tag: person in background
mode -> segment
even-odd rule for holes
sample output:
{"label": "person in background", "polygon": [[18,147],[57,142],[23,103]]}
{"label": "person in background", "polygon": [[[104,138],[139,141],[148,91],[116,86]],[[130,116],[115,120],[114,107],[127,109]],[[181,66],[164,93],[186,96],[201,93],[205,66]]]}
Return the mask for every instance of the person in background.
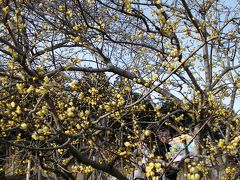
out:
{"label": "person in background", "polygon": [[[157,135],[156,140],[156,145],[157,147],[155,152],[155,156],[159,156],[160,157],[162,161],[166,162],[170,161],[169,160],[166,155],[169,151],[170,152],[171,145],[169,143],[170,137],[171,139],[170,132],[168,129],[162,129],[162,131],[161,129]],[[169,180],[176,180],[177,178],[177,170],[171,167],[169,167],[165,173],[165,177]]]}

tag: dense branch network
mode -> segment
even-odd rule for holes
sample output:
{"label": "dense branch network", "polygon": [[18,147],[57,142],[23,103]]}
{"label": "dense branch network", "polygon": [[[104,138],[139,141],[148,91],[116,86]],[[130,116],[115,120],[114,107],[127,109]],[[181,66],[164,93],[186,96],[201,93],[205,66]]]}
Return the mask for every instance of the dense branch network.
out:
{"label": "dense branch network", "polygon": [[[6,171],[6,159],[9,159],[20,165],[16,172],[23,174],[27,171],[24,164],[30,161],[35,168],[60,176],[65,179],[73,179],[80,173],[94,176],[93,170],[104,177],[114,176],[119,179],[128,179],[132,170],[138,163],[134,154],[134,149],[139,149],[144,141],[152,149],[150,154],[154,154],[154,138],[158,129],[167,128],[185,144],[185,148],[181,150],[189,153],[188,147],[194,140],[196,153],[192,158],[198,166],[185,161],[196,170],[187,169],[187,179],[210,176],[212,167],[222,171],[224,177],[234,178],[240,172],[238,155],[240,138],[239,127],[239,91],[240,83],[239,68],[239,4],[234,5],[219,1],[190,1],[186,0],[166,2],[155,0],[147,1],[131,0],[87,0],[35,1],[10,0],[0,2],[0,127],[0,147],[7,147],[2,153],[10,152],[21,157],[15,159],[10,155],[2,160],[1,170]],[[170,160],[166,166],[158,166],[154,156],[145,168],[148,178],[154,178],[156,174],[163,175],[171,166],[174,160]],[[187,143],[186,134],[191,135],[192,139]],[[223,164],[223,168],[219,168],[219,163]],[[33,174],[40,174],[33,170]]]}

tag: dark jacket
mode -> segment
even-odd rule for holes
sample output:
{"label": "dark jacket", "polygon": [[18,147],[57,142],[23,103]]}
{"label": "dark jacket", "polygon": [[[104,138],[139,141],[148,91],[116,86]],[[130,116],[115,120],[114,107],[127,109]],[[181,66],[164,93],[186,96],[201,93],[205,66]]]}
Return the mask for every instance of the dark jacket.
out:
{"label": "dark jacket", "polygon": [[157,148],[155,152],[155,156],[161,156],[161,159],[165,161],[167,161],[166,154],[168,152],[170,152],[171,145],[169,144],[162,143],[157,137],[156,142]]}
{"label": "dark jacket", "polygon": [[[162,160],[166,161],[167,162],[168,160],[165,153],[170,152],[171,145],[170,144],[166,144],[162,142],[157,138],[156,141],[157,148],[155,152],[155,156],[160,156]],[[165,176],[170,180],[176,180],[177,178],[177,172],[178,172],[177,170],[170,167],[169,167],[167,171],[165,172]]]}

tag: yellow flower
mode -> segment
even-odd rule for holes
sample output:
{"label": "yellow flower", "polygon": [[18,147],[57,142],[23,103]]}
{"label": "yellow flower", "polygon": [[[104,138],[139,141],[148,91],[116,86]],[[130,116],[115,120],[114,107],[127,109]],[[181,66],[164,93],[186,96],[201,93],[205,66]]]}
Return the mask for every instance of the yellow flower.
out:
{"label": "yellow flower", "polygon": [[10,104],[13,109],[16,105],[15,102],[11,102],[11,104]]}
{"label": "yellow flower", "polygon": [[7,6],[3,8],[2,9],[3,13],[6,14],[9,12],[9,7]]}
{"label": "yellow flower", "polygon": [[77,124],[76,127],[77,129],[81,129],[81,128],[80,124]]}
{"label": "yellow flower", "polygon": [[112,109],[110,105],[106,105],[104,106],[106,111],[111,111]]}
{"label": "yellow flower", "polygon": [[44,83],[48,84],[50,80],[47,75],[46,77],[45,75],[44,79]]}
{"label": "yellow flower", "polygon": [[77,43],[81,42],[81,41],[80,37],[75,37],[73,40],[73,42]]}
{"label": "yellow flower", "polygon": [[37,134],[35,133],[33,133],[31,137],[35,140],[38,140],[39,138]]}
{"label": "yellow flower", "polygon": [[17,86],[16,87],[20,94],[21,92],[21,95],[24,91],[23,92],[24,86],[24,85],[19,83],[15,85]]}
{"label": "yellow flower", "polygon": [[79,25],[75,25],[73,28],[73,30],[78,31],[80,29],[80,25],[78,24]]}
{"label": "yellow flower", "polygon": [[126,142],[123,144],[127,147],[131,146],[132,145],[128,142]]}
{"label": "yellow flower", "polygon": [[27,93],[29,93],[33,91],[34,90],[34,86],[32,85],[31,84],[27,90]]}
{"label": "yellow flower", "polygon": [[76,80],[73,80],[69,85],[72,89],[76,89],[76,87],[78,83]]}
{"label": "yellow flower", "polygon": [[150,70],[152,70],[152,65],[146,65],[146,69],[149,71]]}
{"label": "yellow flower", "polygon": [[152,131],[146,130],[144,133],[145,136],[149,136],[151,132]]}
{"label": "yellow flower", "polygon": [[158,75],[157,74],[153,74],[152,76],[152,80],[155,81],[158,79]]}
{"label": "yellow flower", "polygon": [[67,110],[67,114],[69,117],[73,117],[74,115],[73,109],[72,108],[68,108]]}
{"label": "yellow flower", "polygon": [[23,123],[19,126],[21,126],[21,129],[26,130],[28,126],[26,123]]}
{"label": "yellow flower", "polygon": [[72,11],[71,10],[67,10],[66,15],[71,18],[73,15]]}
{"label": "yellow flower", "polygon": [[21,114],[22,111],[21,110],[20,106],[17,106],[16,112],[17,114]]}
{"label": "yellow flower", "polygon": [[184,134],[183,133],[180,137],[181,141],[185,141],[187,138],[188,137]]}

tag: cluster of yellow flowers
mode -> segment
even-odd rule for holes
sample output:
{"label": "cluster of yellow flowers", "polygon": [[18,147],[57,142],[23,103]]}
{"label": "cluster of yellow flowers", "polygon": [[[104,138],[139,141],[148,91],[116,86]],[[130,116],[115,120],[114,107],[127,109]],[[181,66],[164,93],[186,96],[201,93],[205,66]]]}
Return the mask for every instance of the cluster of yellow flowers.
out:
{"label": "cluster of yellow flowers", "polygon": [[221,150],[226,150],[232,155],[236,155],[238,153],[239,149],[240,136],[236,136],[233,140],[228,143],[225,142],[225,139],[220,139],[218,140],[218,144],[217,144],[219,148],[223,149]]}
{"label": "cluster of yellow flowers", "polygon": [[77,87],[78,83],[76,80],[73,80],[69,85],[73,90],[77,90],[78,86]]}
{"label": "cluster of yellow flowers", "polygon": [[163,67],[167,68],[168,71],[171,71],[176,68],[176,62],[174,61],[175,62],[169,61],[164,61],[162,64]]}
{"label": "cluster of yellow flowers", "polygon": [[125,9],[128,13],[131,13],[131,5],[133,2],[133,0],[124,0],[123,2]]}
{"label": "cluster of yellow flowers", "polygon": [[31,137],[35,140],[41,140],[41,141],[45,139],[44,136],[40,136],[35,132],[34,132]]}
{"label": "cluster of yellow flowers", "polygon": [[127,151],[119,151],[118,154],[120,156],[126,156],[127,155]]}
{"label": "cluster of yellow flowers", "polygon": [[235,167],[226,167],[225,170],[225,172],[227,176],[222,177],[222,180],[234,180],[235,178],[235,173],[237,172],[237,168]]}
{"label": "cluster of yellow flowers", "polygon": [[73,165],[71,168],[72,172],[78,173],[77,172],[88,174],[93,172],[93,168],[91,166],[77,165]]}
{"label": "cluster of yellow flowers", "polygon": [[183,120],[184,119],[184,115],[182,113],[181,115],[177,117],[175,116],[174,115],[174,120],[177,122],[179,122]]}
{"label": "cluster of yellow flowers", "polygon": [[46,107],[48,106],[43,105],[45,106],[43,106],[40,108],[39,109],[36,113],[36,115],[40,116],[47,115],[49,112],[48,108]]}
{"label": "cluster of yellow flowers", "polygon": [[207,93],[208,99],[207,99],[210,106],[215,107],[219,106],[218,105],[218,100],[217,102],[216,97],[212,91],[208,91]]}
{"label": "cluster of yellow flowers", "polygon": [[67,110],[67,116],[70,117],[74,117],[75,113],[73,112],[77,109],[73,106],[71,108],[70,106]]}
{"label": "cluster of yellow flowers", "polygon": [[40,128],[33,133],[31,137],[35,140],[43,140],[47,138],[47,136],[51,134],[51,129],[45,125],[42,125],[44,126],[40,126],[42,127]]}
{"label": "cluster of yellow flowers", "polygon": [[146,176],[149,177],[155,178],[154,175],[155,177],[156,173],[161,174],[165,171],[164,170],[162,167],[161,163],[157,162],[151,162],[147,164],[145,169],[146,173]]}
{"label": "cluster of yellow flowers", "polygon": [[229,154],[235,155],[239,152],[240,144],[240,135],[238,136],[237,136],[228,144],[230,145],[227,145],[226,149],[227,147],[227,150],[231,153]]}
{"label": "cluster of yellow flowers", "polygon": [[225,141],[224,139],[219,139],[218,143],[218,147],[222,148],[223,150],[226,146]]}
{"label": "cluster of yellow flowers", "polygon": [[[209,170],[205,165],[203,161],[198,162],[194,161],[189,164],[188,165],[188,173],[183,175],[186,177],[187,177],[188,180],[197,180],[201,179],[201,176],[205,176],[207,175]],[[189,158],[187,162],[189,163],[190,162]]]}

